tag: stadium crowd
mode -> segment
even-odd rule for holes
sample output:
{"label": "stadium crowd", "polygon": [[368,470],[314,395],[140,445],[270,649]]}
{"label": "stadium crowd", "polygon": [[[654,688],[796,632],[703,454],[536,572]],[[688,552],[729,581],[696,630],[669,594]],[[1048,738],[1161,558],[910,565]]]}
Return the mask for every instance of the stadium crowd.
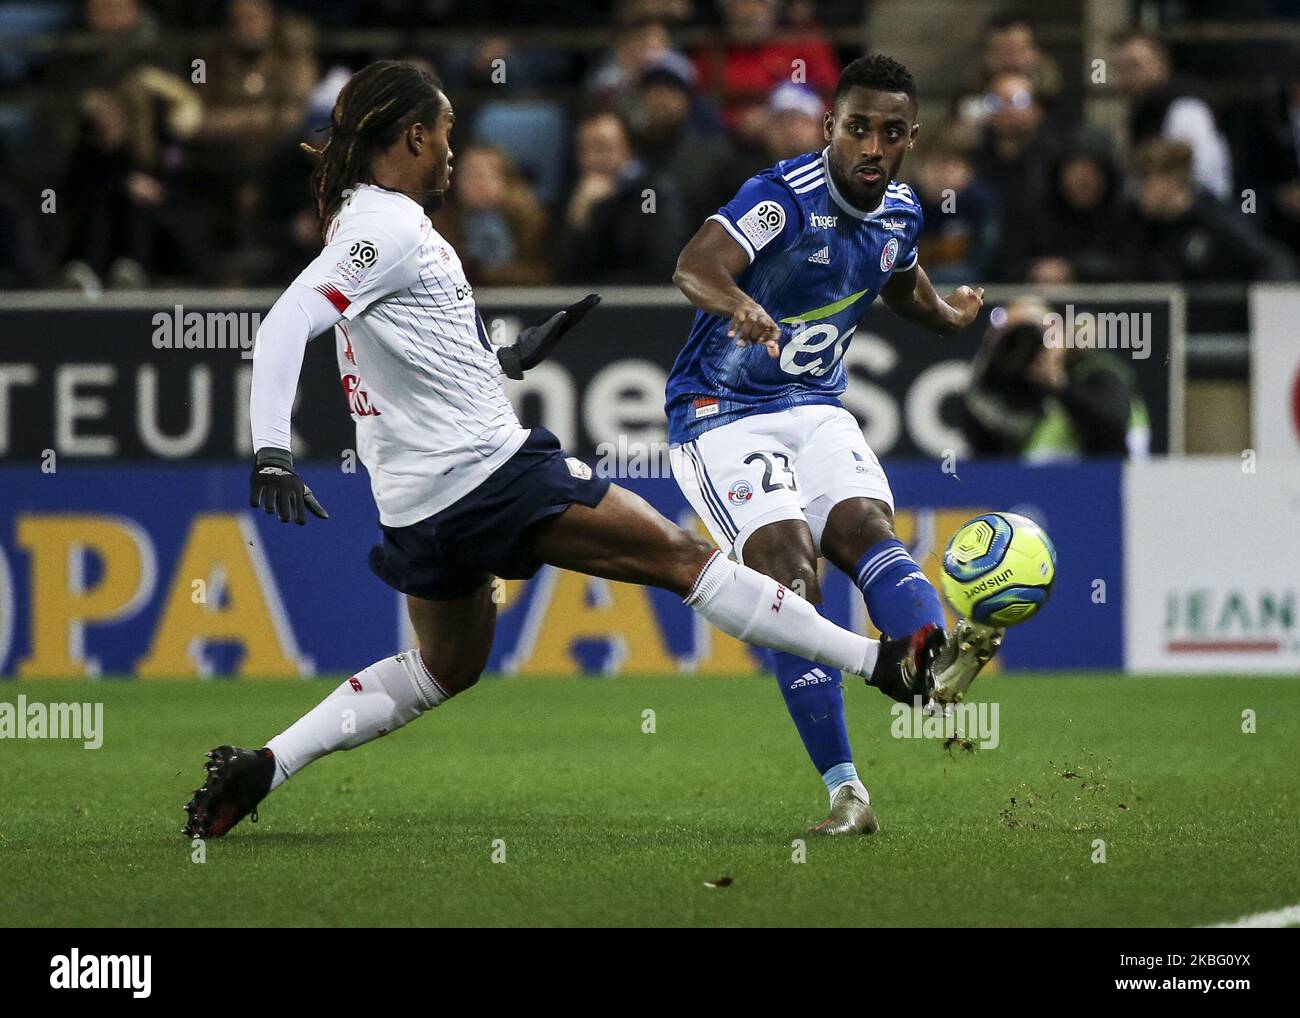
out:
{"label": "stadium crowd", "polygon": [[[335,96],[351,72],[378,55],[425,62],[441,77],[456,107],[455,182],[434,224],[456,247],[474,284],[666,283],[683,242],[747,177],[780,159],[822,146],[822,119],[841,66],[863,50],[840,42],[871,6],[851,0],[582,0],[564,5],[563,28],[605,46],[557,42],[555,12],[521,0],[468,3],[451,0],[7,0],[1,7],[0,112],[0,287],[55,286],[87,289],[173,284],[282,285],[319,250],[319,229],[307,183],[312,158],[301,144],[321,145]],[[1099,88],[1123,99],[1123,120],[1113,132],[1086,127],[1080,110],[1092,72],[1081,62],[1066,74],[1041,43],[1033,15],[1004,13],[983,24],[977,64],[945,68],[947,81],[922,80],[924,129],[905,172],[925,207],[922,263],[937,282],[1239,281],[1295,277],[1300,247],[1300,65],[1293,52],[1255,70],[1258,89],[1223,101],[1177,64],[1159,37],[1134,30],[1109,41]],[[398,53],[370,42],[413,27],[446,31],[444,44]],[[23,45],[52,37],[67,45]]]}

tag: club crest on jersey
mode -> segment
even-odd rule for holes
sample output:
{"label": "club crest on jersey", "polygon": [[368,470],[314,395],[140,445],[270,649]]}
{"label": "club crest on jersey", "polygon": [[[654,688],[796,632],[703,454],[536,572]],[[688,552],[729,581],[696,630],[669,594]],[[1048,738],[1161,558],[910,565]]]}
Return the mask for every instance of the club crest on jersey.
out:
{"label": "club crest on jersey", "polygon": [[567,467],[570,473],[575,479],[586,481],[592,479],[592,467],[576,457],[568,457],[565,461]]}
{"label": "club crest on jersey", "polygon": [[728,493],[728,501],[734,506],[744,506],[752,499],[754,492],[752,484],[748,481],[743,479],[735,482],[731,487]]}
{"label": "club crest on jersey", "polygon": [[882,251],[880,261],[880,267],[882,271],[887,271],[891,270],[896,260],[899,248],[899,243],[898,238],[891,237]]}
{"label": "club crest on jersey", "polygon": [[786,217],[784,209],[778,201],[765,200],[760,202],[738,220],[737,225],[756,251],[761,249],[779,234],[784,226]]}

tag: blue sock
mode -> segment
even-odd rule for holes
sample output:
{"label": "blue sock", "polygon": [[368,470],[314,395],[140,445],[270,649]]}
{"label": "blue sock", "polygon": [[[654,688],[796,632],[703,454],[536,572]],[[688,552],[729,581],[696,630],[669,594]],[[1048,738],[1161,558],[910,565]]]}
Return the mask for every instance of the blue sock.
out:
{"label": "blue sock", "polygon": [[871,620],[884,635],[892,639],[904,638],[930,622],[944,629],[945,619],[938,593],[911,557],[901,542],[895,538],[878,542],[864,554],[855,567],[854,580],[863,595]]}
{"label": "blue sock", "polygon": [[[782,695],[810,759],[824,779],[835,768],[836,785],[846,779],[837,775],[845,767],[853,771],[852,756],[847,730],[841,674],[839,670],[784,652],[771,652],[772,661]],[[856,778],[856,770],[849,777]]]}

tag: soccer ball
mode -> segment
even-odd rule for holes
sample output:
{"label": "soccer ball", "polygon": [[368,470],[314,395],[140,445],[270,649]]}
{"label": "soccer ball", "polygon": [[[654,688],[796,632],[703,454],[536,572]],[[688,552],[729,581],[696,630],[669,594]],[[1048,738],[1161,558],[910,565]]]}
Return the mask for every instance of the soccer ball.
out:
{"label": "soccer ball", "polygon": [[1056,554],[1053,544],[1042,528],[1026,517],[1010,513],[989,513],[970,520],[959,528],[951,539],[944,555],[942,581],[947,598],[958,614],[975,622],[996,627],[1005,627],[1028,620],[1047,602],[1055,577]]}

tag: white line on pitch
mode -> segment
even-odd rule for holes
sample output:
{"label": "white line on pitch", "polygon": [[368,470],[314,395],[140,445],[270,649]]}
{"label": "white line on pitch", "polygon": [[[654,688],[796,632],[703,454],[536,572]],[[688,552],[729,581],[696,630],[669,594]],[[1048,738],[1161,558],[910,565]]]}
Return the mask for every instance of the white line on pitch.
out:
{"label": "white line on pitch", "polygon": [[1246,916],[1233,922],[1213,924],[1208,928],[1279,928],[1300,925],[1300,905],[1294,905],[1285,908]]}

